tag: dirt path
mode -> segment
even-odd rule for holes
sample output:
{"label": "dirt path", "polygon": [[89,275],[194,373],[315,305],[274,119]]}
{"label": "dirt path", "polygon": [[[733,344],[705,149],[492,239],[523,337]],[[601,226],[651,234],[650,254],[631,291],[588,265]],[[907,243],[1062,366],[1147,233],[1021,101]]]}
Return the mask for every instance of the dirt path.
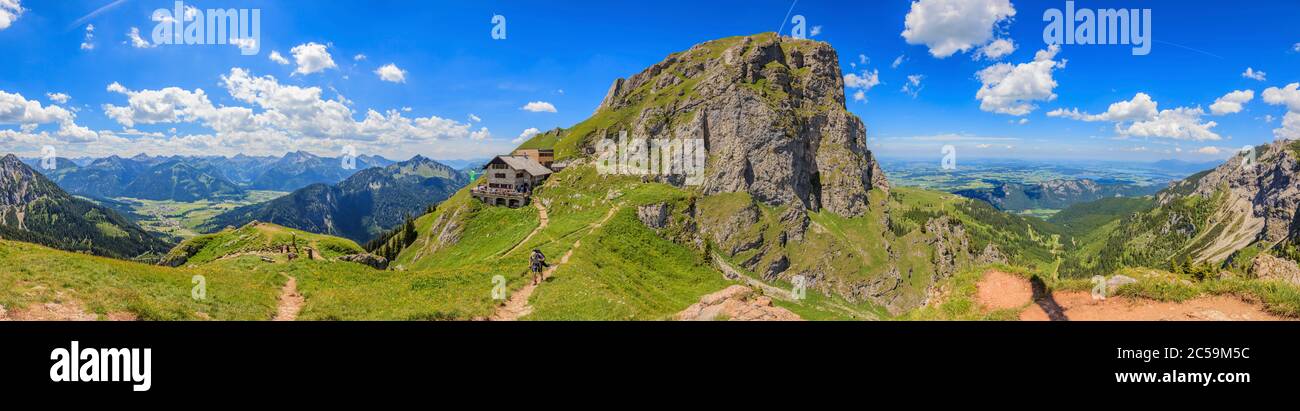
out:
{"label": "dirt path", "polygon": [[985,308],[995,310],[1021,307],[1031,302],[1033,295],[1033,289],[1028,281],[1018,276],[995,270],[986,273],[984,278],[977,285],[977,301]]}
{"label": "dirt path", "polygon": [[281,291],[276,314],[272,321],[295,321],[305,302],[305,298],[297,291],[296,278],[290,276]]}
{"label": "dirt path", "polygon": [[[499,307],[489,319],[491,321],[514,321],[531,313],[533,309],[529,302],[531,296],[538,286],[550,278],[559,267],[568,263],[574,251],[580,247],[582,242],[580,237],[573,245],[560,259],[543,272],[541,281],[537,284],[532,283],[531,276],[525,277],[526,285],[513,293],[505,303]],[[599,228],[613,216],[621,206],[613,206],[603,218],[590,226],[587,235]],[[543,222],[546,221],[544,207],[538,210],[542,210]]]}
{"label": "dirt path", "polygon": [[537,234],[548,226],[549,220],[547,209],[542,205],[540,201],[533,201],[533,203],[538,210],[539,216],[539,225],[522,240],[518,242],[515,246],[500,255],[499,258],[503,258],[508,255],[516,251],[523,246]]}
{"label": "dirt path", "polygon": [[984,308],[990,310],[1026,307],[1019,313],[1019,319],[1026,321],[1150,321],[1275,321],[1284,319],[1266,312],[1258,306],[1230,296],[1204,296],[1180,302],[1169,302],[1127,297],[1111,297],[1104,300],[1094,300],[1089,292],[1081,291],[1050,292],[1041,283],[1035,284],[1019,276],[998,271],[989,271],[977,284],[976,300]]}

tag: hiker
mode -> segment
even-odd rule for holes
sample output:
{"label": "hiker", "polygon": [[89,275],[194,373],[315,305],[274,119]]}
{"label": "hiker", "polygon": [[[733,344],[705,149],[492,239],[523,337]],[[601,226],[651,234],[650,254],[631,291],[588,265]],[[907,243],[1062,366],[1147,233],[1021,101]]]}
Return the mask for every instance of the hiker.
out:
{"label": "hiker", "polygon": [[537,249],[533,249],[530,258],[530,267],[533,274],[533,284],[536,285],[540,283],[543,271],[548,265],[545,260],[545,256]]}

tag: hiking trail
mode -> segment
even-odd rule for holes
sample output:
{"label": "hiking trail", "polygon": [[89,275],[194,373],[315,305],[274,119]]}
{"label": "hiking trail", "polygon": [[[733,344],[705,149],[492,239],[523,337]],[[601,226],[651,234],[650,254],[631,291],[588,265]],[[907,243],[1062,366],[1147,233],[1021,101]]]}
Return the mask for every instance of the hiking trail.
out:
{"label": "hiking trail", "polygon": [[305,302],[305,298],[297,290],[296,278],[287,275],[288,280],[282,288],[277,308],[277,312],[272,321],[295,321]]}
{"label": "hiking trail", "polygon": [[[523,278],[527,282],[524,287],[514,292],[505,303],[501,305],[489,319],[491,321],[514,321],[531,313],[533,309],[529,303],[529,299],[538,286],[550,278],[559,267],[567,263],[575,250],[581,246],[583,240],[579,238],[567,252],[562,256],[558,262],[554,263],[543,272],[541,280],[535,285],[531,280],[531,275]],[[587,234],[589,235],[604,224],[620,209],[622,205],[615,205],[610,208],[609,212],[600,220],[590,225]],[[538,227],[544,226],[546,221],[545,210],[539,206],[542,216],[543,223]],[[519,243],[521,245],[527,242],[537,231],[535,231]]]}

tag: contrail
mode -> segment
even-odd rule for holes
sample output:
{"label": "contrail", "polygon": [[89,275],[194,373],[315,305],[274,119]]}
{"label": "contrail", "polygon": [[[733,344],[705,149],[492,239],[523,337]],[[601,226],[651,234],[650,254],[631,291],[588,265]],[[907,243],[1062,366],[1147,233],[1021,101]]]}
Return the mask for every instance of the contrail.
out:
{"label": "contrail", "polygon": [[126,2],[128,0],[114,0],[114,1],[93,11],[90,13],[78,19],[68,26],[67,30],[79,27],[84,23],[102,13],[118,6]]}
{"label": "contrail", "polygon": [[795,0],[790,7],[777,32],[778,37],[780,36],[786,22],[788,21],[790,14],[795,6],[797,5],[798,0]]}
{"label": "contrail", "polygon": [[1171,45],[1177,47],[1196,52],[1211,56],[1220,59],[1224,59],[1224,57],[1205,51],[1182,45],[1165,41],[1153,40],[1153,42]]}

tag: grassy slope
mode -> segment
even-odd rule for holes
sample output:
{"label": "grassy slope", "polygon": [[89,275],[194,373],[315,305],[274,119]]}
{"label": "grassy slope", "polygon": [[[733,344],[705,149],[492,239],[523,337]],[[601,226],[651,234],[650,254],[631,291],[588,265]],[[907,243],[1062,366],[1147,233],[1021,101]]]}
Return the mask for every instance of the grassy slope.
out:
{"label": "grassy slope", "polygon": [[[77,301],[89,312],[103,315],[111,313],[129,312],[144,320],[177,320],[207,318],[229,320],[266,320],[273,316],[279,290],[285,278],[272,271],[250,269],[261,263],[246,259],[225,261],[219,264],[183,269],[174,269],[55,250],[27,243],[0,241],[0,304],[13,311],[36,303]],[[206,278],[207,299],[198,302],[191,297],[192,279],[197,274]]]}
{"label": "grassy slope", "polygon": [[267,223],[252,224],[236,229],[197,236],[183,242],[169,252],[163,261],[186,257],[185,264],[202,264],[235,254],[257,252],[280,246],[293,244],[295,238],[299,247],[311,247],[320,252],[322,257],[330,259],[344,255],[361,253],[365,251],[353,241],[337,237],[311,233]]}

